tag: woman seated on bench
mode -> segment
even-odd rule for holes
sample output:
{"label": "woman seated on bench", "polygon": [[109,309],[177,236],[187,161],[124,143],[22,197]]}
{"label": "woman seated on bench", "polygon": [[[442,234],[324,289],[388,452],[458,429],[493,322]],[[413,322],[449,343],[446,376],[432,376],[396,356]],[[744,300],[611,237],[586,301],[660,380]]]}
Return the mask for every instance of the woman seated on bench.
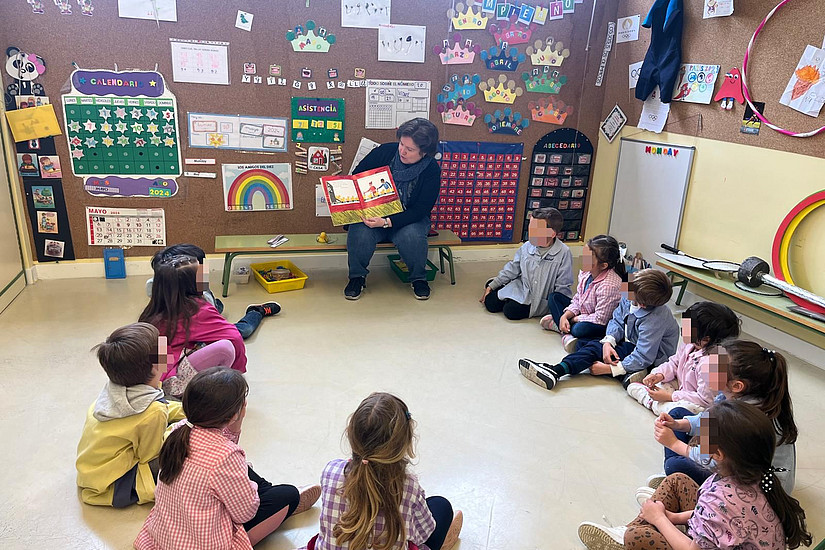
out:
{"label": "woman seated on bench", "polygon": [[429,299],[430,291],[425,272],[428,249],[427,237],[430,226],[430,214],[438,197],[440,182],[440,167],[433,157],[437,150],[439,134],[435,125],[423,118],[416,118],[402,124],[397,131],[398,143],[385,143],[374,149],[355,167],[354,174],[380,167],[388,166],[395,182],[404,211],[387,217],[373,217],[364,219],[363,223],[351,224],[348,229],[347,244],[349,272],[349,281],[344,291],[345,298],[352,300],[360,298],[368,271],[368,266],[378,243],[390,239],[398,249],[402,259],[408,267],[413,290],[416,298],[422,300]]}

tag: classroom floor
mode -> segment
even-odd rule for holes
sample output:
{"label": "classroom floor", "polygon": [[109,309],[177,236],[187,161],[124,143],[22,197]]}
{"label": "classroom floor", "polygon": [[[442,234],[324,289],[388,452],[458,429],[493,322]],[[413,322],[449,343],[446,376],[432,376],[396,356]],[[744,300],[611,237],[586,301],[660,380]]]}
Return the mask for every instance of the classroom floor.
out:
{"label": "classroom floor", "polygon": [[[649,474],[661,471],[662,450],[652,438],[653,415],[627,396],[616,382],[584,376],[562,382],[552,393],[543,390],[518,375],[518,357],[554,360],[563,356],[558,336],[541,330],[536,321],[513,322],[486,312],[477,301],[485,280],[500,268],[500,263],[457,263],[458,285],[452,287],[443,275],[434,282],[432,300],[420,302],[392,275],[384,258],[377,258],[364,295],[357,303],[344,300],[345,268],[311,271],[307,289],[272,296],[284,306],[281,315],[267,319],[248,343],[250,395],[241,443],[256,470],[271,481],[302,485],[316,482],[327,460],[345,456],[343,432],[347,418],[364,396],[375,390],[395,392],[406,401],[418,425],[419,445],[415,468],[427,493],[444,495],[466,516],[459,549],[580,549],[575,528],[583,520],[620,524],[633,518],[638,509],[633,494]],[[85,413],[106,380],[90,349],[117,327],[135,321],[146,301],[143,276],[122,280],[82,279],[41,281],[25,290],[0,317],[0,417],[0,462],[6,466],[0,470],[0,548],[128,549],[150,509],[148,505],[119,510],[82,505],[75,484],[74,459]],[[825,440],[817,432],[825,415],[825,371],[791,358],[790,381],[799,431],[796,497],[803,503],[816,542],[825,535]],[[284,550],[303,545],[317,530],[318,506],[291,520],[255,548]],[[241,317],[247,305],[270,297],[254,282],[233,288],[224,311],[231,322]]]}

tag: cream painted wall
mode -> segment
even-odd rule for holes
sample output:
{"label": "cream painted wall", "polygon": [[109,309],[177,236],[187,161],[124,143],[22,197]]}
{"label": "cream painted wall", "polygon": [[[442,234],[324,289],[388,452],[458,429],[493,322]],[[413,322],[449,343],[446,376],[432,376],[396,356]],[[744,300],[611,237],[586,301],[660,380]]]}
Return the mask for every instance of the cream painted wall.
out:
{"label": "cream painted wall", "polygon": [[[776,230],[789,211],[804,198],[825,188],[825,160],[791,153],[669,133],[656,134],[627,126],[622,131],[623,137],[697,147],[686,202],[678,247],[686,252],[701,257],[739,261],[753,255],[761,257],[771,263],[771,247]],[[791,246],[791,270],[796,283],[825,297],[825,207],[821,207],[807,218],[798,229]],[[587,219],[586,238],[607,231],[614,187],[620,142],[618,136],[611,145],[600,134]]]}

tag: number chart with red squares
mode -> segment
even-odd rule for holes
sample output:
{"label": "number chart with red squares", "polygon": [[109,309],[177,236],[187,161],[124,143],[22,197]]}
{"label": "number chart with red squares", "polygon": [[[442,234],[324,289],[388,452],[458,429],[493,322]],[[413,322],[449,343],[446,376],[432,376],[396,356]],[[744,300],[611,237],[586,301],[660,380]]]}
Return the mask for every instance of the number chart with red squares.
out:
{"label": "number chart with red squares", "polygon": [[440,143],[441,188],[439,198],[431,217],[435,229],[453,230],[463,241],[512,241],[514,232],[520,170],[523,150],[523,143],[514,144],[479,142],[448,141]]}

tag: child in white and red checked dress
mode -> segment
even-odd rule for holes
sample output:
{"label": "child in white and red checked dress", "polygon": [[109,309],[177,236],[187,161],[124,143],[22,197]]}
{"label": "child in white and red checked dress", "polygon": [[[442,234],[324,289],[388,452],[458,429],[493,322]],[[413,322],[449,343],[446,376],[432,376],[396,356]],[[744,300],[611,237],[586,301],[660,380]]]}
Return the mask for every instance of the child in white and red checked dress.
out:
{"label": "child in white and red checked dress", "polygon": [[414,456],[413,444],[414,422],[404,402],[390,393],[373,393],[364,400],[350,418],[346,433],[353,453],[351,459],[334,459],[324,469],[321,479],[322,510],[320,520],[320,533],[311,539],[305,550],[343,550],[352,548],[380,550],[448,550],[456,544],[464,518],[460,510],[454,514],[449,500],[439,496],[426,497],[415,476],[407,470],[409,459]]}

